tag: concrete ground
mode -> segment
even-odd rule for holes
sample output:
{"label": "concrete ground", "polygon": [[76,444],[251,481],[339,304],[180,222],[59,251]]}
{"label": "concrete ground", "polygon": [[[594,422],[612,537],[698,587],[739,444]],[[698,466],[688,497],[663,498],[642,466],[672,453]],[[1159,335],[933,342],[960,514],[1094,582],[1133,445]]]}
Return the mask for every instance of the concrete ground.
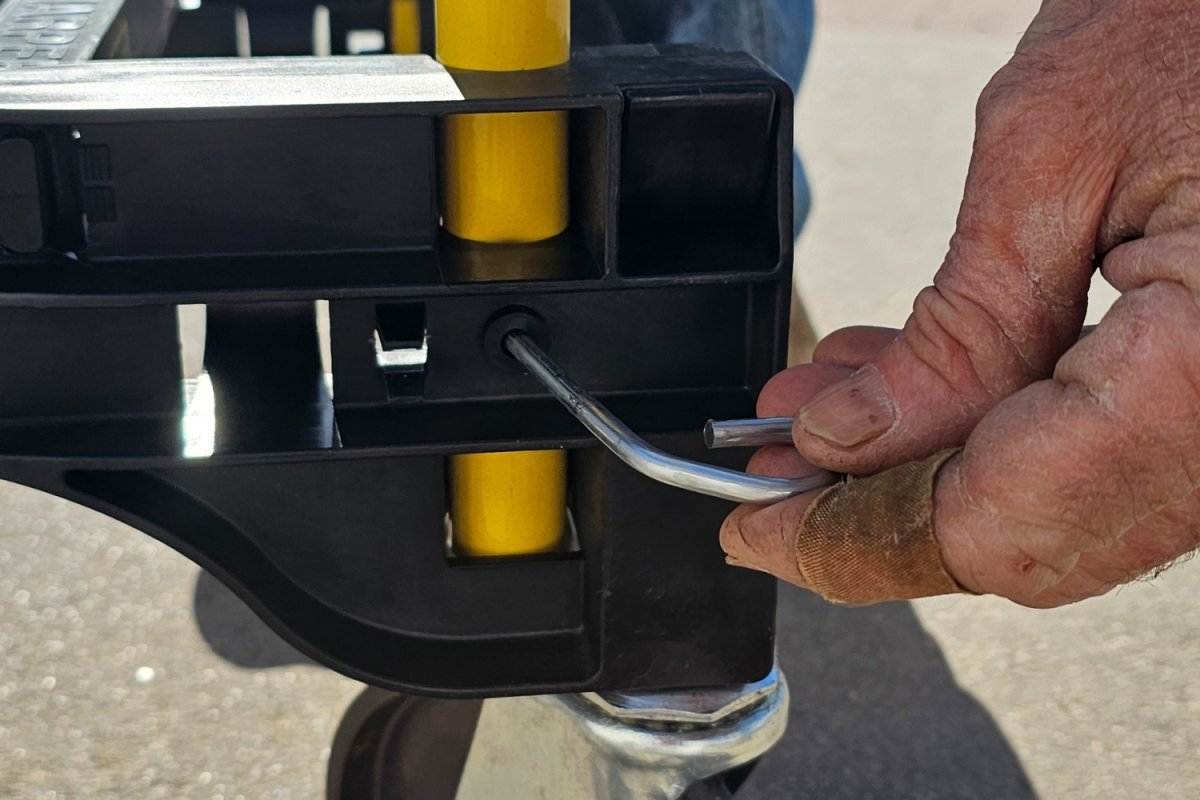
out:
{"label": "concrete ground", "polygon": [[[1055,612],[1030,612],[990,599],[949,598],[858,610],[833,608],[796,590],[782,593],[780,654],[795,694],[789,734],[751,779],[743,795],[753,798],[1047,798],[1200,797],[1200,681],[1194,676],[1200,650],[1191,603],[1200,593],[1200,567],[1193,563],[1099,600]],[[328,746],[343,710],[361,686],[306,662],[258,624],[245,607],[179,555],[104,517],[19,487],[0,485],[0,798],[194,798],[243,800],[321,797]],[[969,152],[974,96],[1015,43],[1037,0],[826,0],[797,135],[815,185],[816,207],[799,252],[798,286],[818,333],[851,323],[899,324],[940,260],[950,233]],[[1097,310],[1112,298],[1098,291]]]}

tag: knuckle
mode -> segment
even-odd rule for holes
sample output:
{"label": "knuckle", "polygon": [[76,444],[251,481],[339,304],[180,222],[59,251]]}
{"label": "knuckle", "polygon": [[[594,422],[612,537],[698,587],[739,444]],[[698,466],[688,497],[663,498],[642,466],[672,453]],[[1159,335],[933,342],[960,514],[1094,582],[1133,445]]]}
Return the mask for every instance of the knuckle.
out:
{"label": "knuckle", "polygon": [[1027,127],[1030,116],[1040,105],[1037,88],[1024,70],[1011,63],[996,74],[985,87],[978,100],[975,113],[978,139],[982,143],[1007,139]]}
{"label": "knuckle", "polygon": [[906,342],[917,359],[959,397],[974,402],[987,399],[998,399],[999,395],[989,385],[1000,371],[989,365],[975,352],[995,352],[995,348],[985,346],[1003,337],[986,312],[975,304],[934,287],[928,287],[916,297],[912,316],[905,332]]}
{"label": "knuckle", "polygon": [[[1063,73],[1078,74],[1078,70],[1066,70],[1060,59],[1025,53],[1016,57],[992,78],[981,93],[975,111],[977,152],[994,153],[1006,160],[1015,159],[1024,163],[1033,163],[1052,158],[1067,144],[1064,140],[1065,131],[1073,131],[1072,137],[1095,134],[1093,106],[1087,86],[1063,77]],[[1088,122],[1088,131],[1080,133],[1079,129]]]}

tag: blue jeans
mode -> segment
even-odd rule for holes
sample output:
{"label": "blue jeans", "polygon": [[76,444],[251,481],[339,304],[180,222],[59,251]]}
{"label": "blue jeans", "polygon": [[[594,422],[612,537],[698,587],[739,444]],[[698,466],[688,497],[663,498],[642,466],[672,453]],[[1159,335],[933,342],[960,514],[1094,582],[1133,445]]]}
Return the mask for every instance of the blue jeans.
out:
{"label": "blue jeans", "polygon": [[[573,5],[573,38],[578,46],[627,43],[710,43],[728,50],[749,52],[768,64],[795,89],[799,87],[809,52],[814,19],[813,0],[577,0]],[[797,234],[807,216],[811,203],[810,189],[798,156],[794,162],[795,187],[794,220]]]}

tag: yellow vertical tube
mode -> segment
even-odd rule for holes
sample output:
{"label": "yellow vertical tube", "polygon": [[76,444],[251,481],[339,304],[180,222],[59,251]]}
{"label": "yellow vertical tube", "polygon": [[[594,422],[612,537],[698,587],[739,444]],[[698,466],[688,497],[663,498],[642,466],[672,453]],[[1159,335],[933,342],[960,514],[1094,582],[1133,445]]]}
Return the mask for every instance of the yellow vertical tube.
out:
{"label": "yellow vertical tube", "polygon": [[421,33],[420,0],[390,0],[390,31],[391,51],[395,54],[415,54],[420,53]]}
{"label": "yellow vertical tube", "polygon": [[[567,115],[563,111],[449,116],[443,123],[442,211],[445,228],[459,238],[488,243],[529,243],[562,234],[568,223],[567,156]],[[566,491],[566,456],[564,450],[460,455],[450,459],[451,514],[456,551],[468,555],[510,555],[546,552],[559,548],[564,534]],[[569,58],[570,0],[436,0],[437,51],[440,62],[457,69],[488,71],[514,71],[538,69],[564,64]]]}

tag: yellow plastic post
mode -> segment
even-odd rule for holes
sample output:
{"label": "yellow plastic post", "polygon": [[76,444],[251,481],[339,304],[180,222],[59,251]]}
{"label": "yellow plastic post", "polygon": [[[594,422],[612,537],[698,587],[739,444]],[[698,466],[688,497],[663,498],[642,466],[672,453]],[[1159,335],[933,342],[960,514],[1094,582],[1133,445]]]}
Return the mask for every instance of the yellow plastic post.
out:
{"label": "yellow plastic post", "polygon": [[456,236],[474,241],[497,243],[529,243],[551,238],[563,232],[568,224],[567,180],[566,173],[567,121],[564,111],[448,116],[443,127],[443,216],[445,227]]}
{"label": "yellow plastic post", "polygon": [[390,7],[390,27],[391,51],[395,54],[416,54],[420,52],[421,32],[420,5],[419,0],[391,0]]}
{"label": "yellow plastic post", "polygon": [[566,451],[552,450],[460,455],[450,458],[451,512],[456,552],[472,555],[513,555],[553,551],[559,547],[563,538],[566,497]]}
{"label": "yellow plastic post", "polygon": [[452,68],[486,71],[524,71],[561,65],[569,60],[570,42],[570,4],[568,0],[436,0],[437,55],[440,62]]}
{"label": "yellow plastic post", "polygon": [[[568,222],[567,159],[567,116],[564,111],[450,116],[444,121],[442,163],[443,222],[448,231],[461,238],[487,243],[526,243],[548,239],[564,231]],[[460,455],[451,458],[449,475],[455,551],[470,555],[518,555],[551,551],[560,547],[564,532],[566,492],[566,454],[562,450]],[[438,0],[435,8],[438,59],[452,68],[486,71],[514,71],[547,68],[569,60],[570,0]]]}

